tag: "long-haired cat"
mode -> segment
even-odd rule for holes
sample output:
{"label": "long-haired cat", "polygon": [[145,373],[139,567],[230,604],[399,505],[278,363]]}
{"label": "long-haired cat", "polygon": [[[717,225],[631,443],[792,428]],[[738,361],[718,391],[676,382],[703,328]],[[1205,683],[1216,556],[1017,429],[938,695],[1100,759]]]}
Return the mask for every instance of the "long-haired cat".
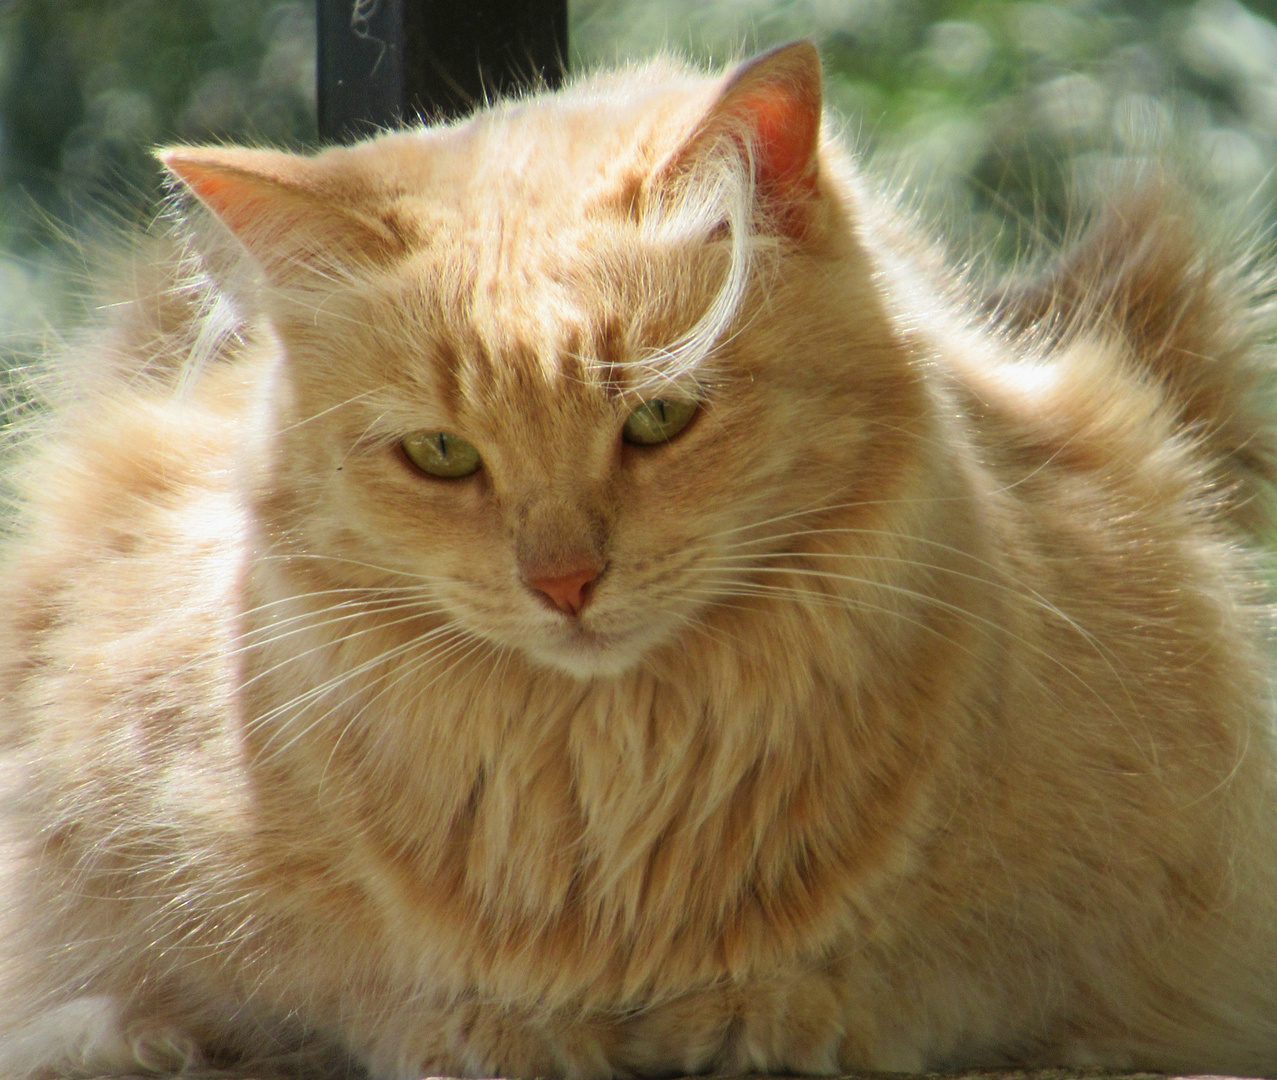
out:
{"label": "long-haired cat", "polygon": [[1277,1074],[1277,833],[1268,620],[1257,541],[1274,463],[1262,290],[1196,240],[1173,198],[1153,187],[1112,212],[1052,273],[979,306],[822,130],[819,58],[799,42],[709,78],[667,61],[583,79],[564,91],[500,104],[461,124],[397,132],[309,157],[257,149],[175,147],[161,157],[184,191],[199,267],[175,263],[53,369],[60,386],[21,467],[23,513],[3,577],[3,731],[10,785],[0,979],[0,1075],[33,1078],[206,1068],[365,1070],[378,1080],[429,1075],[598,1077],[734,1071],[822,1073],[1032,1064]]}

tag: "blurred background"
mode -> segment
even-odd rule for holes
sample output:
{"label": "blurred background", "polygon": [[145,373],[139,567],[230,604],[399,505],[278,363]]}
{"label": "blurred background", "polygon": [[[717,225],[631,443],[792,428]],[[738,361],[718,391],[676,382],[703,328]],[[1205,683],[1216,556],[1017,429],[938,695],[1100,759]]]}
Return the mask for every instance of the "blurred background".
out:
{"label": "blurred background", "polygon": [[[1277,0],[1166,2],[1143,0],[572,0],[571,67],[578,70],[671,48],[704,61],[719,61],[800,36],[819,42],[828,70],[828,102],[850,138],[888,175],[906,180],[922,193],[928,216],[951,242],[1003,260],[1023,251],[1030,236],[1052,235],[1098,198],[1108,179],[1130,159],[1169,153],[1190,166],[1195,184],[1263,233],[1276,220],[1277,97]],[[243,139],[304,147],[316,143],[314,5],[308,0],[0,0],[0,354],[66,318],[75,296],[65,288],[66,242],[105,208],[116,218],[145,223],[154,212],[158,178],[148,148],[165,141]]]}

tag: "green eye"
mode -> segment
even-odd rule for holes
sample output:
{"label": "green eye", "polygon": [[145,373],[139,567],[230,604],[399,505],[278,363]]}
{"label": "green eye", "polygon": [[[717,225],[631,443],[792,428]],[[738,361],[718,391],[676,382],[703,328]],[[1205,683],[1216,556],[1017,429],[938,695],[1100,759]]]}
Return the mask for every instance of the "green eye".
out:
{"label": "green eye", "polygon": [[697,402],[684,399],[666,399],[656,398],[639,405],[627,418],[623,427],[623,437],[626,442],[636,445],[653,445],[668,441],[681,432],[691,421],[699,407]]}
{"label": "green eye", "polygon": [[404,438],[400,445],[404,454],[415,467],[430,475],[443,478],[458,478],[471,475],[480,468],[481,460],[477,449],[470,443],[448,432],[418,432]]}

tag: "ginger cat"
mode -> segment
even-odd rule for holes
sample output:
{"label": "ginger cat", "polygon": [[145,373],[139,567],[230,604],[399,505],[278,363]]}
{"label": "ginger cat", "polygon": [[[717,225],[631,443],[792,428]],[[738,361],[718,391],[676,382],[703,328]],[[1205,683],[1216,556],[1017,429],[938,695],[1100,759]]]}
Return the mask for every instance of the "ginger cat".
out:
{"label": "ginger cat", "polygon": [[595,77],[446,126],[399,132],[311,156],[227,147],[165,150],[202,263],[173,262],[53,371],[61,386],[20,469],[24,510],[4,564],[0,662],[8,804],[0,988],[0,1074],[11,1080],[213,1068],[413,1080],[421,1075],[573,1077],[1053,1065],[1277,1074],[1277,833],[1268,606],[1255,542],[1276,463],[1266,389],[1272,358],[1258,287],[1200,243],[1163,189],[1145,188],[1040,280],[1006,289],[983,309],[822,129],[819,57],[801,41],[709,78],[667,60]]}

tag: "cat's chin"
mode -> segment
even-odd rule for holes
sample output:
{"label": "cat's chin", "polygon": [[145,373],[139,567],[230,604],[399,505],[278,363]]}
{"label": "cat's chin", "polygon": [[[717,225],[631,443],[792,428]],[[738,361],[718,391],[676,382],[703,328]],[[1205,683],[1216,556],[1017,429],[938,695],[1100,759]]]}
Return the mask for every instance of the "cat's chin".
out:
{"label": "cat's chin", "polygon": [[537,666],[553,669],[583,680],[617,677],[635,668],[653,643],[641,634],[605,634],[577,628],[570,633],[552,636],[523,646],[525,654]]}

